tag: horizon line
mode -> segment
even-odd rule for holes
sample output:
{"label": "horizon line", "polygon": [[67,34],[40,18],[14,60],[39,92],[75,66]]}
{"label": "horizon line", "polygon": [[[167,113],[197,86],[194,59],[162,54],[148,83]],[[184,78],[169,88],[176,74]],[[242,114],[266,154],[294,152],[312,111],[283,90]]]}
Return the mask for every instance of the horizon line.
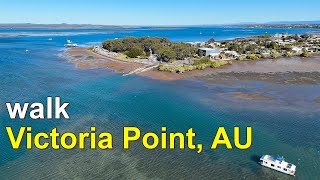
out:
{"label": "horizon line", "polygon": [[281,21],[260,22],[252,22],[224,23],[201,24],[177,25],[166,25],[162,24],[156,25],[131,25],[123,24],[119,25],[105,24],[99,24],[79,23],[32,23],[28,22],[10,23],[0,23],[0,25],[56,25],[85,26],[111,26],[116,27],[114,26],[118,26],[137,27],[135,26],[144,27],[144,26],[151,27],[161,27],[159,26],[168,27],[181,27],[200,26],[213,26],[232,25],[260,25],[265,24],[263,25],[274,24],[289,24],[287,25],[294,24],[309,24],[307,23],[314,24],[320,24],[320,20],[306,20],[298,21],[300,20],[294,21],[283,21],[279,20]]}

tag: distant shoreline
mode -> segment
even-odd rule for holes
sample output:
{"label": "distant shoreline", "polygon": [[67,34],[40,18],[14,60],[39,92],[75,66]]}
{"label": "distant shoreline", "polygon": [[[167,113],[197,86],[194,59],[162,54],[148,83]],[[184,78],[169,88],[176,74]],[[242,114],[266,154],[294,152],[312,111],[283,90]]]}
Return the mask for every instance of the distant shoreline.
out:
{"label": "distant shoreline", "polygon": [[209,24],[187,25],[111,25],[89,24],[70,24],[66,23],[56,24],[45,24],[23,23],[0,23],[0,29],[12,29],[10,28],[19,29],[26,29],[31,28],[36,29],[40,29],[44,28],[49,29],[103,29],[126,28],[142,28],[147,27],[152,29],[163,30],[167,30],[182,29],[188,27],[218,27],[241,28],[313,28],[317,29],[320,28],[320,21],[300,21],[302,22],[296,21],[298,22],[284,22],[262,23],[253,23],[219,24]]}
{"label": "distant shoreline", "polygon": [[30,28],[35,29],[106,29],[125,28],[139,28],[142,26],[136,26],[118,25],[100,25],[82,24],[36,24],[22,23],[20,24],[0,24],[0,29],[26,29]]}

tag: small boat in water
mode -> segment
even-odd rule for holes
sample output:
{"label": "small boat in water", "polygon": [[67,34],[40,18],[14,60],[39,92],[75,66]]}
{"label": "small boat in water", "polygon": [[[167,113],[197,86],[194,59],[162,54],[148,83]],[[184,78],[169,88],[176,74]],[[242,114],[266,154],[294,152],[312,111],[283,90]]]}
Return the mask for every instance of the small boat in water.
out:
{"label": "small boat in water", "polygon": [[283,173],[290,175],[295,176],[296,170],[296,166],[293,164],[286,162],[282,156],[279,156],[263,155],[260,159],[259,163],[263,166],[267,167],[271,169],[276,170]]}
{"label": "small boat in water", "polygon": [[75,43],[71,43],[73,42],[71,40],[67,40],[67,44],[63,45],[66,47],[76,47],[79,46]]}

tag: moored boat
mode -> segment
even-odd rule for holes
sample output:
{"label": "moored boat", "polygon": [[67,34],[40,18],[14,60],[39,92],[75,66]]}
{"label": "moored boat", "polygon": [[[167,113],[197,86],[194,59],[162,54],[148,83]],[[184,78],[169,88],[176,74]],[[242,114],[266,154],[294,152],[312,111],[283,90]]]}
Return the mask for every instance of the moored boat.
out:
{"label": "moored boat", "polygon": [[66,47],[76,47],[79,46],[75,43],[71,43],[73,42],[71,40],[67,40],[67,44],[63,45]]}
{"label": "moored boat", "polygon": [[295,176],[296,170],[296,166],[293,164],[286,162],[282,156],[275,156],[267,155],[263,155],[260,159],[259,163],[263,166],[264,166],[277,171],[290,175]]}

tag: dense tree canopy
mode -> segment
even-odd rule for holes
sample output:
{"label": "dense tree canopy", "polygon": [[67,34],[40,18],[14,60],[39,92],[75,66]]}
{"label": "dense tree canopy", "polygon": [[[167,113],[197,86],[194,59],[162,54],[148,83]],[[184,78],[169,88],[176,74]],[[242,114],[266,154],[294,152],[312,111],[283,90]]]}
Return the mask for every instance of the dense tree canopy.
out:
{"label": "dense tree canopy", "polygon": [[172,42],[168,38],[152,37],[143,37],[139,38],[131,37],[126,37],[121,39],[108,40],[104,41],[102,45],[104,49],[114,52],[118,52],[125,53],[129,57],[135,57],[140,56],[143,54],[150,55],[150,53],[157,54],[160,61],[165,61],[167,62],[175,59],[180,60],[187,58],[193,57],[197,51],[197,49],[189,44]]}
{"label": "dense tree canopy", "polygon": [[175,51],[176,55],[176,59],[181,60],[182,60],[186,58],[191,57],[197,52],[197,49],[188,44],[184,43],[174,43],[172,45],[172,49]]}
{"label": "dense tree canopy", "polygon": [[125,51],[125,53],[127,56],[131,58],[135,58],[144,54],[143,49],[142,51],[141,47],[133,47],[129,50]]}
{"label": "dense tree canopy", "polygon": [[176,58],[176,56],[177,56],[175,51],[171,48],[167,46],[166,46],[162,47],[162,48],[158,50],[158,54],[161,61],[170,62]]}

